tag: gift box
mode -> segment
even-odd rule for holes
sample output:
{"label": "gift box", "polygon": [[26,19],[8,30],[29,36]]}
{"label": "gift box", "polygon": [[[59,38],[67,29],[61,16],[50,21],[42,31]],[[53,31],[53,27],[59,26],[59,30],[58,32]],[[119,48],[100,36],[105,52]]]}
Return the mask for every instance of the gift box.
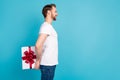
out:
{"label": "gift box", "polygon": [[36,59],[35,48],[34,46],[26,46],[21,48],[22,56],[22,69],[33,69],[35,64]]}

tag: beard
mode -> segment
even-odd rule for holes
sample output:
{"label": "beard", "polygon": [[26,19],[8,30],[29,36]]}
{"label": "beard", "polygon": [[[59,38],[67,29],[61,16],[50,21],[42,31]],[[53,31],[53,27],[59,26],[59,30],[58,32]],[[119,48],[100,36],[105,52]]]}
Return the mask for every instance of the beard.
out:
{"label": "beard", "polygon": [[56,20],[56,16],[52,16],[52,18],[55,22]]}
{"label": "beard", "polygon": [[56,21],[56,17],[54,17],[53,20]]}

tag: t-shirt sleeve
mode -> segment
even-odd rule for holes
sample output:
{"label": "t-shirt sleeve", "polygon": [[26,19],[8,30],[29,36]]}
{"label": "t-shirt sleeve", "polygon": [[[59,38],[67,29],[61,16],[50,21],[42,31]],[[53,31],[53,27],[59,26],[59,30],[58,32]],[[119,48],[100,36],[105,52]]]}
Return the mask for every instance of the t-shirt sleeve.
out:
{"label": "t-shirt sleeve", "polygon": [[39,33],[40,35],[42,33],[50,35],[51,33],[51,29],[49,25],[44,25],[42,26],[41,27]]}

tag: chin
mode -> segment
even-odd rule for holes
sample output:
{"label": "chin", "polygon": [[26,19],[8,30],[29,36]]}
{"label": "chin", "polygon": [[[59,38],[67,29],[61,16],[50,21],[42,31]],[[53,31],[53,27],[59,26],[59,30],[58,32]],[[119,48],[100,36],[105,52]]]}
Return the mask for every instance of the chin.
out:
{"label": "chin", "polygon": [[53,20],[56,21],[56,19]]}
{"label": "chin", "polygon": [[54,21],[56,21],[56,18],[53,18]]}

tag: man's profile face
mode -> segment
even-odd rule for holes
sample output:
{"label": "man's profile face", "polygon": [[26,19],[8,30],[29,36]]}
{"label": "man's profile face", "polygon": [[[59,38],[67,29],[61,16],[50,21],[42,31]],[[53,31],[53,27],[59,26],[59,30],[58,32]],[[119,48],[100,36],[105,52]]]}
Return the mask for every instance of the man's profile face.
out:
{"label": "man's profile face", "polygon": [[52,7],[51,14],[51,18],[54,20],[56,20],[56,16],[58,15],[56,8],[57,7]]}

